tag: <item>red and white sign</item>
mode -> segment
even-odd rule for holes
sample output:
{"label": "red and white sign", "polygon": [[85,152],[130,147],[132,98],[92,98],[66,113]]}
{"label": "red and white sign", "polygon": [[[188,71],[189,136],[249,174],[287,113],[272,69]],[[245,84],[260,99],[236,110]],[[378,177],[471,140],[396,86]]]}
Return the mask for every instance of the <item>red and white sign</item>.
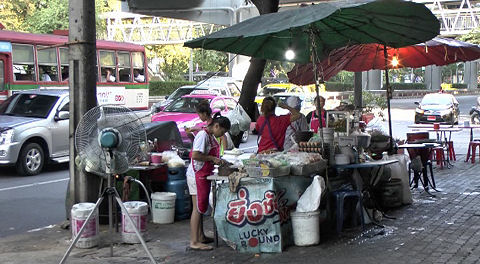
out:
{"label": "red and white sign", "polygon": [[112,104],[120,105],[124,105],[126,100],[125,95],[125,87],[111,86],[112,87],[104,86],[97,86],[97,100],[99,105]]}

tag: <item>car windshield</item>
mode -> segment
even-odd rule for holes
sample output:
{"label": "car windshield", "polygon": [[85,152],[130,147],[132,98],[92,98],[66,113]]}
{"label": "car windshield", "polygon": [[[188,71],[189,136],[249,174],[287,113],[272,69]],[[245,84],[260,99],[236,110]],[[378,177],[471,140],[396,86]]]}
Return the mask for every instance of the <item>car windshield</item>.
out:
{"label": "car windshield", "polygon": [[273,95],[277,93],[284,92],[286,91],[286,88],[272,87],[264,87],[262,91],[261,90],[261,95],[265,96],[269,96]]}
{"label": "car windshield", "polygon": [[27,117],[46,118],[57,101],[59,97],[55,96],[32,94],[13,94],[10,98],[0,105],[0,115],[4,115],[17,116]]}
{"label": "car windshield", "polygon": [[452,100],[450,96],[442,95],[425,95],[421,102],[422,105],[450,105],[452,102]]}
{"label": "car windshield", "polygon": [[168,99],[174,100],[183,96],[184,95],[190,94],[194,89],[193,87],[189,88],[182,88],[178,89],[171,94]]}
{"label": "car windshield", "polygon": [[[292,95],[275,95],[273,96],[274,98],[277,102],[277,103],[282,102],[286,104],[287,104],[287,101],[289,97],[292,97]],[[298,97],[301,101],[303,101],[301,97],[297,96],[294,97]]]}
{"label": "car windshield", "polygon": [[194,97],[181,97],[172,102],[171,104],[164,109],[164,112],[171,112],[192,113],[196,113],[196,108],[195,110],[196,105],[205,100],[206,100],[209,104],[211,100],[209,99]]}

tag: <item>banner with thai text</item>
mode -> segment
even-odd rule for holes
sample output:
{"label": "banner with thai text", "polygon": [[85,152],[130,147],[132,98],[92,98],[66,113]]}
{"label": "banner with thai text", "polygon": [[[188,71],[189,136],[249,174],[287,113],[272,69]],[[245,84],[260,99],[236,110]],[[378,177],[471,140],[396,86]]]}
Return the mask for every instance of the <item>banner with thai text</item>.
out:
{"label": "banner with thai text", "polygon": [[219,236],[225,240],[229,245],[241,252],[282,252],[283,247],[293,244],[293,237],[290,216],[290,211],[295,209],[296,203],[300,196],[312,181],[310,177],[290,176],[273,178],[266,177],[243,180],[240,185],[237,192],[233,193],[229,191],[228,183],[222,184],[218,187],[216,208],[214,217]]}

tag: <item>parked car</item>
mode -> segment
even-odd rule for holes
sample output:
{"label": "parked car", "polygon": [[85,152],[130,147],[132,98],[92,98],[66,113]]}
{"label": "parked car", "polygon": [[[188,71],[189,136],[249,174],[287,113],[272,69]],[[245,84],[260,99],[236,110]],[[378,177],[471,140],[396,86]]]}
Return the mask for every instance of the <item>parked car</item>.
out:
{"label": "parked car", "polygon": [[[185,95],[177,99],[170,104],[162,111],[153,115],[151,122],[162,121],[175,121],[180,132],[184,146],[191,146],[192,142],[188,137],[185,131],[186,128],[200,127],[205,125],[199,118],[194,107],[200,102],[205,100],[209,102],[211,108],[214,113],[219,112],[224,115],[229,111],[234,109],[238,102],[234,98],[225,96],[217,96],[213,94],[191,94],[189,95]],[[249,131],[245,131],[242,141],[246,142],[248,139],[248,135]]]}
{"label": "parked car", "polygon": [[290,83],[270,83],[257,90],[257,97],[255,98],[255,102],[259,104],[263,102],[264,97],[271,96],[273,96],[280,93],[303,94],[309,96],[314,94],[315,93],[311,92],[308,86],[300,86]]}
{"label": "parked car", "polygon": [[166,106],[175,100],[183,96],[192,93],[192,91],[197,91],[200,93],[211,93],[219,96],[240,97],[240,90],[236,82],[232,79],[228,77],[213,77],[205,81],[201,81],[196,85],[190,85],[182,86],[176,89],[172,94],[167,96],[165,101],[158,102],[152,105],[151,109],[153,114],[163,110]]}
{"label": "parked car", "polygon": [[53,162],[59,163],[69,161],[69,105],[68,90],[34,90],[29,91],[25,91],[14,94],[0,105],[0,165],[15,165],[18,174],[23,175],[35,175],[40,173],[46,163]]}
{"label": "parked car", "polygon": [[189,94],[194,90],[202,90],[206,91],[209,89],[206,87],[201,87],[193,85],[185,85],[187,86],[182,86],[176,89],[172,94],[165,96],[166,100],[155,103],[151,106],[152,113],[156,113],[163,110],[166,106],[176,99]]}
{"label": "parked car", "polygon": [[[278,93],[272,96],[274,97],[272,98],[276,99],[277,103],[282,102],[286,104],[289,97],[295,96],[299,98],[302,102],[301,103],[301,108],[300,112],[305,115],[306,115],[315,109],[314,102],[315,95],[313,94],[290,93]],[[288,110],[277,107],[276,111],[274,112],[278,115],[288,114],[289,112]]]}
{"label": "parked car", "polygon": [[418,106],[415,110],[415,123],[435,123],[454,124],[458,124],[459,116],[459,103],[453,95],[444,93],[433,93],[429,94],[426,94],[420,102],[414,102]]}

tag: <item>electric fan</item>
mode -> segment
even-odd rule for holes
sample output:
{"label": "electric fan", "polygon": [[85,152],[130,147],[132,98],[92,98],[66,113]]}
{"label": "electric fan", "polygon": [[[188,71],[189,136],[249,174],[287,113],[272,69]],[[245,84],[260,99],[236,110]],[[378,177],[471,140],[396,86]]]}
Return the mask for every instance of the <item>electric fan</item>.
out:
{"label": "electric fan", "polygon": [[[123,204],[117,191],[113,185],[113,176],[124,173],[128,171],[129,167],[134,161],[140,151],[140,146],[146,142],[146,133],[143,124],[138,116],[132,111],[126,107],[115,105],[102,105],[90,109],[81,119],[76,129],[75,138],[75,146],[78,153],[75,163],[86,171],[98,175],[107,179],[108,187],[104,189],[102,194],[97,201],[94,208],[87,218],[62,259],[59,263],[64,263],[70,252],[80,237],[86,225],[105,197],[108,196],[109,224],[110,235],[113,233],[113,214],[112,203],[114,198],[121,208],[124,215],[126,215],[129,221],[152,263],[156,263],[146,244]],[[113,244],[110,239],[110,255],[113,256]]]}
{"label": "electric fan", "polygon": [[[111,174],[121,174],[126,172],[140,151],[140,145],[146,142],[146,134],[144,126],[137,115],[129,109],[122,106],[112,105],[104,105],[95,107],[88,111],[81,119],[77,127],[75,135],[75,144],[80,162],[80,166],[85,169],[85,171],[106,177]],[[107,154],[111,154],[110,161],[110,166],[107,166],[108,156]]]}

